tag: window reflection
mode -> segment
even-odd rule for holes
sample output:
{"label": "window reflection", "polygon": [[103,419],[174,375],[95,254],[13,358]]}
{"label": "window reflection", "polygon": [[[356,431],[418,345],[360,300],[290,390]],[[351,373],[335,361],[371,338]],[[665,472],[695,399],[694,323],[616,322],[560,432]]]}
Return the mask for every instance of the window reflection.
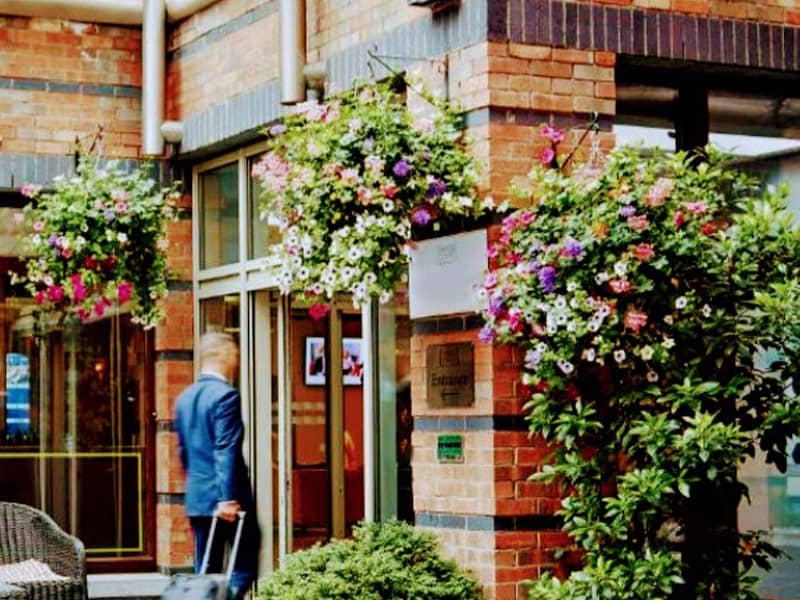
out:
{"label": "window reflection", "polygon": [[201,196],[199,221],[201,250],[200,267],[206,269],[239,262],[239,247],[238,224],[239,211],[238,200],[238,163],[233,163],[201,174]]}
{"label": "window reflection", "polygon": [[280,242],[280,232],[277,222],[265,214],[263,219],[259,208],[260,202],[260,187],[258,183],[252,176],[252,165],[258,161],[260,157],[249,160],[248,168],[249,208],[250,212],[249,235],[249,258],[258,258],[267,256],[270,247]]}

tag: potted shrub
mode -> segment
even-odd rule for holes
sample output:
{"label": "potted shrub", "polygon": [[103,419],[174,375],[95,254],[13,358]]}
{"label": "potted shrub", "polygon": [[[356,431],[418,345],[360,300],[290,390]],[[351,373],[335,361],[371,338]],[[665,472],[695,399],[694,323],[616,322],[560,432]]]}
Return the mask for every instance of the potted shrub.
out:
{"label": "potted shrub", "polygon": [[361,524],[354,529],[353,539],[339,539],[290,555],[285,565],[259,584],[257,596],[260,600],[479,600],[482,596],[478,585],[472,578],[460,571],[454,563],[443,559],[433,534],[415,529],[404,522],[391,521],[383,523]]}

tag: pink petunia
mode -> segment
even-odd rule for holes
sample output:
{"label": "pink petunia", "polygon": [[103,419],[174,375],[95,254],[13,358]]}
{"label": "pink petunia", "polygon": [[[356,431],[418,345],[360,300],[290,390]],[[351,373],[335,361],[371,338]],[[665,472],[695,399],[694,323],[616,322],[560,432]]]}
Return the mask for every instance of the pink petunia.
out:
{"label": "pink petunia", "polygon": [[640,232],[647,230],[649,225],[648,220],[646,215],[633,215],[627,218],[628,225],[635,231]]}
{"label": "pink petunia", "polygon": [[558,144],[562,142],[565,138],[565,134],[563,130],[557,129],[552,127],[548,125],[544,125],[541,130],[542,136],[550,140],[554,144]]}
{"label": "pink petunia", "polygon": [[660,178],[649,191],[645,197],[645,204],[652,207],[661,205],[672,192],[674,188],[674,181],[668,178]]}
{"label": "pink petunia", "polygon": [[123,281],[118,284],[117,289],[117,297],[120,304],[123,304],[130,300],[132,296],[132,283],[125,281]]}
{"label": "pink petunia", "polygon": [[682,204],[691,214],[698,215],[704,214],[708,211],[707,204],[703,201],[695,201],[693,202],[683,202]]}
{"label": "pink petunia", "polygon": [[673,222],[676,228],[681,228],[685,221],[685,219],[684,215],[682,211],[677,211],[674,217],[674,218]]}
{"label": "pink petunia", "polygon": [[327,316],[331,309],[330,305],[323,303],[314,303],[309,308],[309,314],[313,320],[321,320]]}
{"label": "pink petunia", "polygon": [[552,164],[555,157],[555,151],[551,148],[544,148],[541,152],[540,157],[540,161],[543,165],[548,166]]}
{"label": "pink petunia", "polygon": [[653,258],[655,254],[652,244],[643,243],[638,245],[634,248],[633,253],[634,257],[643,262],[645,262]]}
{"label": "pink petunia", "polygon": [[615,294],[625,294],[629,292],[633,289],[633,284],[629,280],[625,279],[616,279],[609,281],[609,286]]}
{"label": "pink petunia", "polygon": [[47,293],[49,299],[54,302],[59,302],[63,299],[64,295],[64,290],[62,286],[58,285],[53,285],[48,288]]}
{"label": "pink petunia", "polygon": [[519,221],[522,226],[527,226],[531,224],[535,219],[535,215],[532,211],[524,210],[520,215]]}
{"label": "pink petunia", "polygon": [[29,198],[33,198],[41,191],[42,187],[38,185],[30,183],[26,183],[21,187],[20,192],[23,195]]}
{"label": "pink petunia", "polygon": [[625,314],[623,318],[624,326],[629,329],[634,333],[638,333],[639,330],[646,325],[648,318],[647,314],[632,308],[630,308]]}
{"label": "pink petunia", "polygon": [[73,274],[70,279],[71,279],[72,289],[73,293],[72,294],[74,300],[78,302],[82,302],[86,298],[87,292],[85,285],[83,283],[81,274]]}

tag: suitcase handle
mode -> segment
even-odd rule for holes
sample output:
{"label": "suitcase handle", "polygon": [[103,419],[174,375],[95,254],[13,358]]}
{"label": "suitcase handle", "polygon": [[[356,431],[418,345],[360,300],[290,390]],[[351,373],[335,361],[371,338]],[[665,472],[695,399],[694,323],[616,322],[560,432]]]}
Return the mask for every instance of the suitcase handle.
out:
{"label": "suitcase handle", "polygon": [[[237,528],[225,575],[227,581],[230,582],[236,559],[242,534],[246,511],[240,511],[237,513],[238,519]],[[216,530],[218,519],[218,515],[214,513],[211,523],[205,549],[200,571],[200,575],[205,575],[210,561],[210,555]]]}

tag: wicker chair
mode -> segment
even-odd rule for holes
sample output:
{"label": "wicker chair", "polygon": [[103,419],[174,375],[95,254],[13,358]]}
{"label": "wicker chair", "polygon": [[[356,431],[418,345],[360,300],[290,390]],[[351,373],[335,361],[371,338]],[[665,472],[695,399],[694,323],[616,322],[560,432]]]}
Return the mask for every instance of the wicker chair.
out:
{"label": "wicker chair", "polygon": [[84,548],[82,542],[65,532],[45,513],[29,506],[14,503],[0,502],[0,567],[33,559],[48,566],[51,571],[60,577],[54,580],[8,582],[27,591],[30,600],[86,600],[87,592]]}

